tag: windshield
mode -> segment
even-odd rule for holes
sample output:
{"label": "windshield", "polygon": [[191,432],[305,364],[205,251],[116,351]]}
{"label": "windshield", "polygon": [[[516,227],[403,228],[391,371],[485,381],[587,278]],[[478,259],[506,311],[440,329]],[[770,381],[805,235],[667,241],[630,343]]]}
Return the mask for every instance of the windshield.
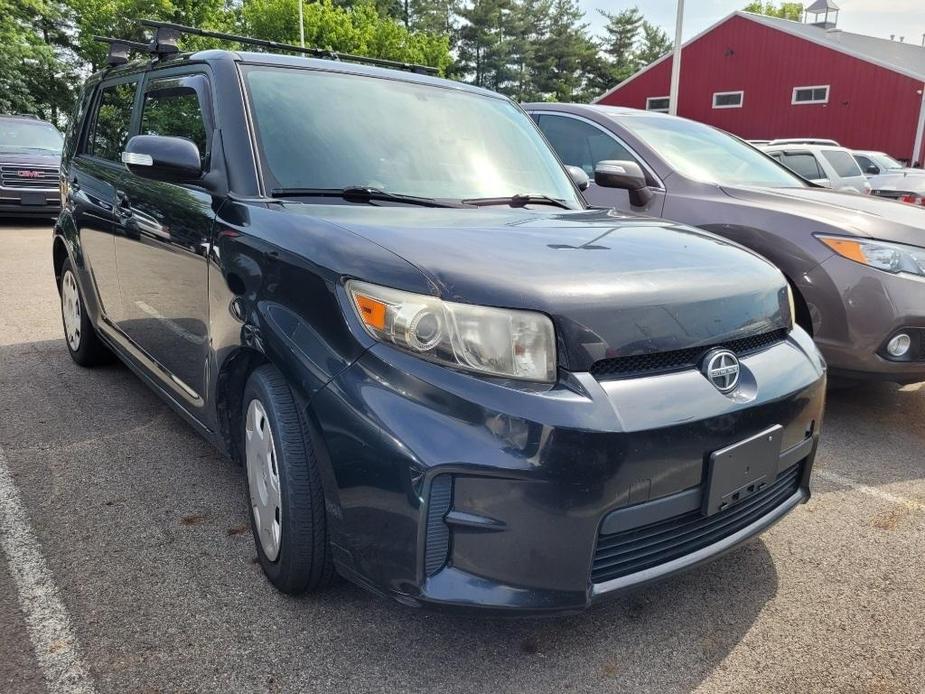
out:
{"label": "windshield", "polygon": [[702,182],[733,186],[740,185],[770,187],[805,187],[806,183],[749,144],[709,126],[679,118],[644,116],[633,115],[620,118],[620,124],[643,141],[661,157],[670,166],[685,177]]}
{"label": "windshield", "polygon": [[62,149],[63,138],[59,131],[50,124],[38,121],[14,120],[0,119],[0,151],[46,151],[58,154]]}
{"label": "windshield", "polygon": [[903,164],[889,156],[882,153],[870,154],[869,157],[879,168],[886,170],[896,170],[905,168]]}
{"label": "windshield", "polygon": [[393,80],[298,69],[250,66],[245,74],[268,189],[339,189],[361,186],[403,195],[456,200],[529,194],[562,200],[575,209],[583,207],[567,175],[528,116],[506,99],[476,94],[457,89]]}

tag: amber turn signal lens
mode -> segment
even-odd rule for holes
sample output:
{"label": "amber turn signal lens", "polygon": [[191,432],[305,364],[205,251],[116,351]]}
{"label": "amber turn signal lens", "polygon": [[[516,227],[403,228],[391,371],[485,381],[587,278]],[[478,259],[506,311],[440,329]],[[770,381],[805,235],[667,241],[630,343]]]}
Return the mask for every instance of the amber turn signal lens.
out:
{"label": "amber turn signal lens", "polygon": [[369,327],[379,330],[385,330],[386,310],[386,304],[367,296],[357,294],[354,298],[361,318]]}
{"label": "amber turn signal lens", "polygon": [[821,241],[831,248],[835,252],[842,256],[863,264],[868,264],[868,260],[864,253],[860,242],[848,239],[839,239],[828,237],[819,237]]}

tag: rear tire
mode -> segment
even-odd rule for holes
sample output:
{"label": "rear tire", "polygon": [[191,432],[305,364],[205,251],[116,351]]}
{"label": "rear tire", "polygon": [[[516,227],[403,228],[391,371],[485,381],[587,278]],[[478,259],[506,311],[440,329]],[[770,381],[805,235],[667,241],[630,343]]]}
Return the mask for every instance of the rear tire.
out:
{"label": "rear tire", "polygon": [[309,433],[304,426],[292,393],[282,374],[273,365],[264,365],[255,370],[245,386],[241,422],[242,448],[246,472],[251,525],[260,564],[271,583],[284,593],[297,594],[321,590],[333,581],[335,573],[327,535],[325,503],[320,473]]}
{"label": "rear tire", "polygon": [[62,265],[60,276],[59,290],[62,318],[67,348],[73,361],[82,367],[92,367],[111,362],[114,356],[100,339],[85,308],[85,303],[71,262],[68,258]]}

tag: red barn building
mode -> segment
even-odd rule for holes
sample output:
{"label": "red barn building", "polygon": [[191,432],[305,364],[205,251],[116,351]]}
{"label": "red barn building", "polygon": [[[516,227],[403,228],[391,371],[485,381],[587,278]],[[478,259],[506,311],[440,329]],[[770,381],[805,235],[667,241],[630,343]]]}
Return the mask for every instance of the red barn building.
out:
{"label": "red barn building", "polygon": [[[804,23],[741,12],[732,13],[683,45],[678,110],[678,115],[707,123],[751,140],[797,137],[830,138],[849,148],[883,151],[903,161],[921,163],[925,154],[925,46],[840,31],[829,19],[829,12],[838,8],[829,0],[821,0],[807,10],[807,16],[816,9],[827,12],[823,21]],[[594,103],[667,111],[672,58],[669,53],[599,97]]]}

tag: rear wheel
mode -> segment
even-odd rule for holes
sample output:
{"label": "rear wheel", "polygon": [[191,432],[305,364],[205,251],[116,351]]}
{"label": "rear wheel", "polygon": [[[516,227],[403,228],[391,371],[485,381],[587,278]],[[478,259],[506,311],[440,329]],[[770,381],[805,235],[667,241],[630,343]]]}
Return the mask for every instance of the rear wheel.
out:
{"label": "rear wheel", "polygon": [[274,366],[266,365],[257,369],[250,377],[245,388],[242,406],[243,443],[252,529],[260,564],[270,581],[282,592],[294,594],[318,590],[328,585],[334,577],[334,569],[327,537],[325,509],[321,479],[310,437],[303,424],[291,391],[282,374]]}
{"label": "rear wheel", "polygon": [[112,354],[100,339],[85,309],[85,304],[70,260],[66,260],[62,266],[59,289],[62,316],[66,345],[73,360],[81,366],[90,367],[110,362],[112,358]]}

